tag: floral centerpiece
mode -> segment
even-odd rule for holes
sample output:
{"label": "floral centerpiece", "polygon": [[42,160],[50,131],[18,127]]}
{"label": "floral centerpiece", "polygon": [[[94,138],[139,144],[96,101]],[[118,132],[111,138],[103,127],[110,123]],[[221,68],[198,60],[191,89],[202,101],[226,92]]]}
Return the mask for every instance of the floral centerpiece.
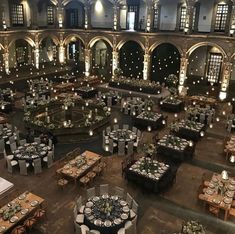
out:
{"label": "floral centerpiece", "polygon": [[143,146],[143,150],[146,154],[146,155],[151,157],[152,158],[154,154],[155,154],[157,150],[155,145],[153,144],[144,144]]}
{"label": "floral centerpiece", "polygon": [[6,208],[8,209],[3,210],[2,215],[3,220],[5,221],[11,219],[14,215],[20,211],[21,211],[22,208],[20,204],[16,203],[17,204],[10,204],[10,207]]}
{"label": "floral centerpiece", "polygon": [[197,221],[192,221],[194,220],[190,221],[189,221],[185,223],[182,225],[182,229],[181,233],[184,234],[205,234],[205,230],[202,224],[201,224]]}

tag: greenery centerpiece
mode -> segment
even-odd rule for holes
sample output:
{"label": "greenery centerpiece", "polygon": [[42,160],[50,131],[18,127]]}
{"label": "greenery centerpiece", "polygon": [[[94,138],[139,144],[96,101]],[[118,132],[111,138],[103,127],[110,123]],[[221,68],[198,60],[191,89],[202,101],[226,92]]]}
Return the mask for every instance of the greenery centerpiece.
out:
{"label": "greenery centerpiece", "polygon": [[22,208],[20,204],[16,203],[14,204],[9,204],[10,206],[6,209],[3,211],[2,216],[3,220],[5,221],[11,219],[14,215],[20,211],[21,211]]}
{"label": "greenery centerpiece", "polygon": [[198,221],[194,221],[193,220],[189,221],[185,223],[183,223],[182,227],[181,234],[205,234],[205,230],[202,224],[201,225]]}

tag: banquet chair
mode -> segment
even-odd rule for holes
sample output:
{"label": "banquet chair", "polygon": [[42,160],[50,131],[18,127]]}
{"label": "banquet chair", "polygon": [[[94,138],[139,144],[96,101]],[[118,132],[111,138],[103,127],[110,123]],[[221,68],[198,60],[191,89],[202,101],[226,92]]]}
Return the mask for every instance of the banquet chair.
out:
{"label": "banquet chair", "polygon": [[133,199],[129,193],[127,193],[126,197],[126,201],[131,209],[132,205]]}
{"label": "banquet chair", "polygon": [[11,145],[9,144],[15,143],[15,136],[13,135],[14,136],[10,136],[9,139],[6,143],[6,144]]}
{"label": "banquet chair", "polygon": [[121,198],[125,197],[124,196],[124,189],[117,186],[116,185],[114,189],[115,195],[116,195]]}
{"label": "banquet chair", "polygon": [[208,125],[212,123],[212,114],[209,114],[207,119],[207,123]]}
{"label": "banquet chair", "polygon": [[126,228],[125,226],[125,234],[135,234],[135,228],[132,222],[131,221],[131,225],[130,223]]}
{"label": "banquet chair", "polygon": [[137,138],[139,138],[140,140],[141,136],[142,135],[140,130],[137,130]]}
{"label": "banquet chair", "polygon": [[113,139],[109,139],[109,152],[113,154],[114,150],[114,148],[118,147],[117,146],[117,143],[114,143]]}
{"label": "banquet chair", "polygon": [[132,129],[132,130],[136,135],[137,131],[137,128],[133,126]]}
{"label": "banquet chair", "polygon": [[39,157],[38,159],[34,159],[32,164],[34,168],[34,174],[38,174],[42,172],[42,169],[41,160]]}
{"label": "banquet chair", "polygon": [[135,106],[131,106],[130,109],[130,115],[136,115]]}
{"label": "banquet chair", "polygon": [[45,216],[46,218],[46,210],[41,208],[37,209],[33,216],[37,221],[39,221],[43,219]]}
{"label": "banquet chair", "polygon": [[41,142],[41,141],[40,137],[34,137],[34,142],[37,142],[39,145]]}
{"label": "banquet chair", "polygon": [[82,224],[84,223],[84,214],[78,214],[77,211],[77,206],[75,205],[73,210],[74,216],[74,220],[77,222],[75,223]]}
{"label": "banquet chair", "polygon": [[18,226],[16,226],[11,232],[11,234],[22,234],[26,233],[26,230],[24,226],[20,225]]}
{"label": "banquet chair", "polygon": [[138,210],[138,205],[134,199],[132,202],[132,206],[130,212],[130,217],[133,218],[136,216],[137,216]]}
{"label": "banquet chair", "polygon": [[123,124],[123,129],[129,130],[129,125],[127,124]]}
{"label": "banquet chair", "polygon": [[139,105],[138,108],[138,114],[142,113],[143,112],[143,108],[142,105]]}
{"label": "banquet chair", "polygon": [[12,153],[17,149],[16,142],[10,144],[10,148]]}
{"label": "banquet chair", "polygon": [[82,234],[82,230],[80,225],[74,220],[75,232],[77,234]]}
{"label": "banquet chair", "polygon": [[24,146],[27,142],[26,143],[26,139],[23,139],[19,140],[19,142],[20,146]]}
{"label": "banquet chair", "polygon": [[88,189],[87,190],[87,199],[88,199],[92,198],[96,196],[95,187],[93,187]]}
{"label": "banquet chair", "polygon": [[116,125],[113,125],[113,129],[115,130],[119,129],[119,125],[118,124],[114,124]]}
{"label": "banquet chair", "polygon": [[122,156],[125,155],[125,142],[123,141],[118,141],[118,156]]}
{"label": "banquet chair", "polygon": [[49,151],[47,155],[48,156],[46,156],[43,158],[43,162],[47,163],[47,167],[49,168],[52,167],[53,163],[53,151]]}
{"label": "banquet chair", "polygon": [[53,148],[53,143],[51,139],[49,139],[48,142],[48,146],[52,148]]}
{"label": "banquet chair", "polygon": [[0,124],[0,131],[4,130],[3,129],[3,124]]}
{"label": "banquet chair", "polygon": [[107,127],[106,128],[106,134],[109,134],[111,131],[111,127],[109,126]]}
{"label": "banquet chair", "polygon": [[209,212],[216,216],[218,219],[220,208],[214,205],[215,204],[210,204],[208,208],[209,208]]}
{"label": "banquet chair", "polygon": [[34,225],[35,225],[37,221],[34,217],[30,217],[28,218],[24,221],[24,225],[26,228],[26,230],[31,231]]}
{"label": "banquet chair", "polygon": [[134,226],[133,234],[136,234],[137,232],[137,216],[138,218],[137,214],[133,220],[132,219],[133,228]]}
{"label": "banquet chair", "polygon": [[107,106],[110,107],[112,106],[112,97],[108,97],[107,100]]}
{"label": "banquet chair", "polygon": [[128,106],[125,106],[124,109],[124,114],[128,115],[129,110]]}
{"label": "banquet chair", "polygon": [[13,173],[13,168],[17,166],[18,164],[19,163],[15,160],[11,160],[7,159],[6,162],[7,160],[7,168],[9,173]]}
{"label": "banquet chair", "polygon": [[206,114],[202,113],[201,112],[200,116],[199,120],[200,118],[200,123],[204,124],[205,122],[205,115]]}
{"label": "banquet chair", "polygon": [[28,164],[25,160],[19,160],[18,163],[19,163],[20,173],[22,175],[28,175],[28,171],[27,170],[29,166],[29,162]]}
{"label": "banquet chair", "polygon": [[134,142],[133,141],[129,141],[126,147],[127,147],[127,155],[132,155],[134,151],[133,152],[134,146]]}
{"label": "banquet chair", "polygon": [[0,154],[4,154],[5,150],[5,144],[4,139],[0,139]]}
{"label": "banquet chair", "polygon": [[82,196],[79,196],[77,200],[76,201],[77,214],[79,211],[79,213],[83,213],[84,211],[85,206],[82,204]]}
{"label": "banquet chair", "polygon": [[103,184],[101,185],[100,186],[100,195],[104,195],[109,193],[109,185],[107,184]]}

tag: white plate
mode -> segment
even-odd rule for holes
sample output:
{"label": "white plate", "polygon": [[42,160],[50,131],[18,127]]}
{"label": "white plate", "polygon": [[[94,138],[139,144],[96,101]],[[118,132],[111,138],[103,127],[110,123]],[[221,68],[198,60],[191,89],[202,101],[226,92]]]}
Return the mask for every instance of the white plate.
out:
{"label": "white plate", "polygon": [[120,200],[120,204],[123,206],[126,206],[127,204],[127,202],[122,200],[121,202]]}
{"label": "white plate", "polygon": [[16,223],[14,222],[18,221],[19,218],[17,216],[13,216],[10,220],[11,223]]}
{"label": "white plate", "polygon": [[109,227],[113,224],[112,223],[110,220],[106,220],[105,219],[104,226]]}
{"label": "white plate", "polygon": [[23,209],[23,211],[22,209],[20,213],[23,215],[27,214],[28,213],[28,209]]}
{"label": "white plate", "polygon": [[25,194],[21,194],[18,198],[20,200],[24,200],[26,196]]}
{"label": "white plate", "polygon": [[35,200],[36,201],[33,201],[29,204],[33,207],[37,206],[39,202]]}
{"label": "white plate", "polygon": [[100,198],[96,196],[95,197],[94,196],[92,200],[95,202],[99,200]]}
{"label": "white plate", "polygon": [[93,206],[93,202],[90,201],[86,203],[86,207],[91,208]]}
{"label": "white plate", "polygon": [[84,211],[85,214],[90,214],[91,213],[91,209],[89,208],[85,208]]}
{"label": "white plate", "polygon": [[102,225],[102,221],[99,219],[95,220],[94,219],[94,224],[98,226],[101,226]]}
{"label": "white plate", "polygon": [[128,219],[128,215],[124,213],[121,215],[121,219],[126,220]]}
{"label": "white plate", "polygon": [[118,225],[123,221],[119,218],[118,218],[114,220],[114,224]]}
{"label": "white plate", "polygon": [[131,211],[130,210],[128,206],[124,206],[123,208],[123,212],[127,213],[127,212]]}

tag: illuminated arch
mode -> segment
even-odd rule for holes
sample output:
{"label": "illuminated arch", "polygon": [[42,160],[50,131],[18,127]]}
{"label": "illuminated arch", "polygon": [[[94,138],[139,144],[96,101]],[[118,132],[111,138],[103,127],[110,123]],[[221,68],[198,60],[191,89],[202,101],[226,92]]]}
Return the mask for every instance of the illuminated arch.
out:
{"label": "illuminated arch", "polygon": [[85,44],[85,43],[83,39],[77,34],[71,34],[69,35],[64,39],[63,44],[65,45],[69,44],[69,43],[73,37],[74,37],[80,40],[83,44],[84,46]]}
{"label": "illuminated arch", "polygon": [[99,36],[92,38],[88,44],[88,48],[92,48],[95,43],[100,40],[106,41],[111,47],[112,49],[113,47],[113,46],[109,39],[105,38],[107,37],[102,36]]}
{"label": "illuminated arch", "polygon": [[138,41],[140,40],[133,39],[129,39],[131,40],[123,40],[118,43],[117,48],[119,51],[121,49],[124,44],[130,41],[137,42],[135,43],[139,44],[143,51],[145,51],[145,47],[142,42]]}
{"label": "illuminated arch", "polygon": [[35,42],[33,41],[34,40],[27,36],[23,37],[19,36],[16,38],[12,39],[10,43],[9,42],[9,46],[10,48],[13,43],[14,42],[18,40],[24,40],[29,43],[29,44],[31,47],[35,47]]}
{"label": "illuminated arch", "polygon": [[39,44],[41,44],[44,39],[48,38],[52,39],[52,40],[56,46],[59,45],[59,40],[55,35],[49,34],[43,34],[39,41]]}

